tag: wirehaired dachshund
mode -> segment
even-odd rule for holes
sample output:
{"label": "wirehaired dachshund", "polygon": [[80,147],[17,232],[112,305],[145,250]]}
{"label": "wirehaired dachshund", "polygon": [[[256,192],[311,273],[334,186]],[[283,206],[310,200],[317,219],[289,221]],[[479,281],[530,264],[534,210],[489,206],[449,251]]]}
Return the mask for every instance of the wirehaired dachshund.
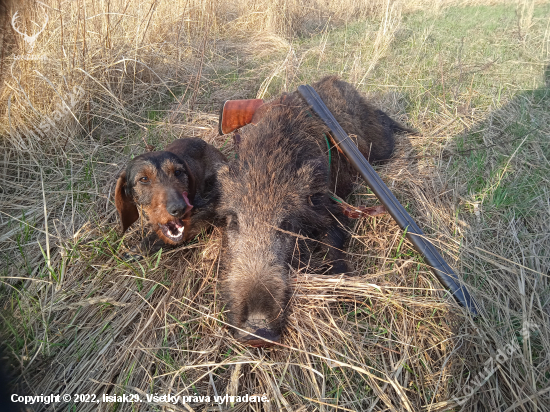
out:
{"label": "wirehaired dachshund", "polygon": [[142,211],[152,231],[141,243],[139,252],[146,255],[154,253],[163,247],[180,244],[192,239],[215,220],[215,209],[218,198],[216,187],[216,177],[217,169],[228,161],[218,149],[198,138],[176,139],[162,151],[149,152],[138,156],[131,160],[118,179],[115,191],[115,204],[121,221],[123,234],[139,217],[138,207]]}

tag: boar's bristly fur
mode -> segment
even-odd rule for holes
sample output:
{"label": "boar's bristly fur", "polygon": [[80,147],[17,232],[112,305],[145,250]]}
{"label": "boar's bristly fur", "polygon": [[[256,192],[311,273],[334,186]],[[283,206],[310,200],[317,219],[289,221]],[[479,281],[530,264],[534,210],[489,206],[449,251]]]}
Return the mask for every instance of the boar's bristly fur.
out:
{"label": "boar's bristly fur", "polygon": [[[280,97],[266,104],[261,119],[243,129],[238,159],[233,164],[223,166],[218,173],[220,196],[218,213],[225,221],[222,260],[222,288],[229,311],[229,323],[235,327],[234,334],[237,339],[253,346],[266,346],[280,339],[291,294],[291,270],[311,266],[314,252],[322,250],[323,264],[333,274],[349,272],[342,249],[348,237],[343,224],[346,220],[339,206],[330,197],[330,190],[343,198],[351,193],[356,173],[343,156],[335,148],[331,152],[332,159],[330,166],[326,137],[328,129],[310,109],[296,92]],[[334,77],[328,77],[313,85],[327,106],[367,159],[374,161],[390,158],[394,145],[393,131],[402,128],[382,112],[374,109],[354,87]]]}

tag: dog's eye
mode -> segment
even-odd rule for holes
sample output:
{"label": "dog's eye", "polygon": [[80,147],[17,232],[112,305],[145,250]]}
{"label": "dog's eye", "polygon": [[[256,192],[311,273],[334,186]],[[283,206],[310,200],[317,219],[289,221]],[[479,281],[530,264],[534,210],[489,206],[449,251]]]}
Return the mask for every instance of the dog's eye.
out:
{"label": "dog's eye", "polygon": [[138,180],[142,183],[149,183],[149,178],[145,176],[143,177],[142,177]]}
{"label": "dog's eye", "polygon": [[183,173],[183,171],[178,169],[178,171],[177,169],[174,173],[174,175],[177,177],[181,176]]}

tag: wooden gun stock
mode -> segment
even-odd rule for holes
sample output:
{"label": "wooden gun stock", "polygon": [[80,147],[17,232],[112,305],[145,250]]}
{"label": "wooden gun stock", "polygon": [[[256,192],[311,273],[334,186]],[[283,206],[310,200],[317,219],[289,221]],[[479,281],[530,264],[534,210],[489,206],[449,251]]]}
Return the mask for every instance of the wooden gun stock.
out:
{"label": "wooden gun stock", "polygon": [[246,100],[228,100],[224,102],[220,110],[219,123],[219,134],[221,135],[230,133],[239,128],[251,123],[257,109],[265,103],[262,99],[248,99]]}

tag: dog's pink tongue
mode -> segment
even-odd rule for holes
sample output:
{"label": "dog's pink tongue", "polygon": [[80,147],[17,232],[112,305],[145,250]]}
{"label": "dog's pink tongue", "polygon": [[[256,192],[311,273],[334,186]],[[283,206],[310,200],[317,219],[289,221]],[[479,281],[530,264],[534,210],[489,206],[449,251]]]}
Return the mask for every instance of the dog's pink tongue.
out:
{"label": "dog's pink tongue", "polygon": [[186,211],[186,212],[190,211],[193,207],[193,205],[191,205],[187,196],[188,194],[187,192],[183,192],[182,195],[186,204],[188,207]]}

